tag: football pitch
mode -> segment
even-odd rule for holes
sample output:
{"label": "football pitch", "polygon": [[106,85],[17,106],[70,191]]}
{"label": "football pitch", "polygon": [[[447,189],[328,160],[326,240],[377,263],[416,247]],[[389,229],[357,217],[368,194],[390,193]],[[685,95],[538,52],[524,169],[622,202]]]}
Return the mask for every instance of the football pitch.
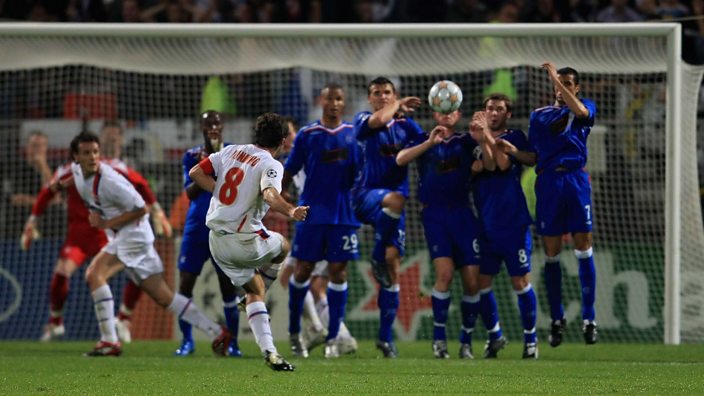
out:
{"label": "football pitch", "polygon": [[[457,343],[450,343],[453,358],[442,361],[433,358],[429,341],[399,343],[400,358],[393,360],[382,359],[370,341],[361,342],[358,353],[333,360],[324,360],[321,349],[313,350],[309,359],[290,359],[296,367],[296,372],[274,372],[266,367],[255,344],[250,341],[241,343],[244,358],[217,358],[211,355],[208,343],[198,343],[196,355],[184,358],[170,356],[177,343],[161,341],[137,341],[124,347],[122,356],[118,358],[86,358],[81,355],[94,345],[88,342],[62,342],[47,344],[32,342],[0,342],[0,395],[53,394],[114,394],[118,395],[173,394],[258,394],[281,395],[295,394],[384,393],[428,394],[463,393],[526,394],[548,393],[563,394],[643,393],[654,394],[704,394],[704,345],[671,346],[646,344],[599,344],[587,347],[581,344],[566,344],[554,349],[543,343],[539,361],[520,360],[522,346],[517,343],[509,344],[496,360],[481,359],[481,344],[474,343],[476,359],[469,361],[456,359]],[[287,343],[281,343],[278,348],[288,356]]]}

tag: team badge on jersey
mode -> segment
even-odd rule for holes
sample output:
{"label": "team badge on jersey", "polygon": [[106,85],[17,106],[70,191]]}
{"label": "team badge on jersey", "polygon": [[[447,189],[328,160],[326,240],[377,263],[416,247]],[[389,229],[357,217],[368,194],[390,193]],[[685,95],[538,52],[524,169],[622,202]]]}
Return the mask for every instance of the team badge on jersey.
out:
{"label": "team badge on jersey", "polygon": [[275,169],[269,169],[267,172],[267,176],[270,178],[275,178],[277,175],[277,173]]}

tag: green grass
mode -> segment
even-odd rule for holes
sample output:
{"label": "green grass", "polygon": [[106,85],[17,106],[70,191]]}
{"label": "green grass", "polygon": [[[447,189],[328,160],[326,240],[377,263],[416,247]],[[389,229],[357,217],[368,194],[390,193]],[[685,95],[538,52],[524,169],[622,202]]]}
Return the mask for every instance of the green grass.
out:
{"label": "green grass", "polygon": [[[265,394],[283,396],[294,394],[349,394],[372,393],[439,394],[453,393],[532,394],[638,393],[659,394],[704,394],[704,345],[671,346],[634,344],[598,344],[590,347],[580,344],[566,344],[554,349],[543,343],[539,361],[524,361],[520,359],[521,345],[514,343],[501,352],[498,360],[485,360],[478,356],[474,361],[462,361],[456,358],[458,343],[450,343],[453,356],[450,360],[437,360],[432,357],[429,341],[399,343],[400,357],[395,360],[384,360],[369,342],[362,342],[358,353],[335,360],[324,360],[320,349],[315,349],[309,359],[290,359],[297,367],[294,373],[273,372],[265,366],[254,343],[243,342],[244,359],[212,357],[206,343],[198,343],[198,354],[185,358],[171,357],[175,342],[138,341],[124,347],[123,357],[115,358],[84,358],[81,354],[93,346],[87,342],[62,342],[49,344],[0,341],[0,395],[51,394],[116,394],[120,395],[185,394]],[[481,345],[475,343],[475,354],[481,355]],[[287,345],[280,343],[281,352],[287,352]]]}

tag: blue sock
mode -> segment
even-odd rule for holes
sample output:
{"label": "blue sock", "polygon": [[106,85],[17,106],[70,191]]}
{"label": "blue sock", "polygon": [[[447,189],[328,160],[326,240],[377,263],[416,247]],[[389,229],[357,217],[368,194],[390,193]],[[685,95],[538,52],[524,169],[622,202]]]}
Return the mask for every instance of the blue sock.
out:
{"label": "blue sock", "polygon": [[381,287],[378,298],[378,304],[380,312],[380,317],[379,340],[387,342],[393,342],[392,328],[397,312],[399,305],[399,294],[400,286],[396,284],[387,289]]}
{"label": "blue sock", "polygon": [[592,247],[587,250],[583,251],[574,250],[579,262],[579,276],[581,285],[582,301],[582,319],[592,321],[595,319],[595,311],[594,306],[595,300],[596,278],[595,269],[592,251]]}
{"label": "blue sock", "polygon": [[480,308],[480,294],[474,295],[463,295],[461,303],[462,321],[462,328],[460,334],[460,343],[465,344],[471,344],[472,340],[472,334]]}
{"label": "blue sock", "polygon": [[300,283],[295,281],[292,274],[289,283],[289,334],[298,334],[301,330],[301,319],[303,311],[304,300],[305,296],[309,289],[310,285],[310,280]]}
{"label": "blue sock", "polygon": [[395,235],[396,235],[401,215],[394,213],[387,209],[382,209],[382,210],[377,217],[375,224],[375,243],[372,254],[373,259],[378,262],[383,262],[385,259],[385,255],[386,247],[391,245],[391,242]]}
{"label": "blue sock", "polygon": [[562,290],[562,269],[559,261],[559,257],[547,257],[546,260],[544,273],[544,277],[551,318],[554,321],[560,320],[564,318],[564,308],[562,304],[562,298],[561,294]]}
{"label": "blue sock", "polygon": [[348,293],[348,283],[337,284],[330,282],[327,291],[329,316],[328,335],[327,340],[335,339],[339,333],[340,324],[344,319]]}
{"label": "blue sock", "polygon": [[531,284],[529,283],[522,291],[516,291],[518,306],[524,331],[524,343],[534,343],[537,341],[536,332],[537,302],[536,296]]}
{"label": "blue sock", "polygon": [[494,340],[499,338],[502,336],[502,332],[499,321],[498,309],[495,297],[492,288],[480,290],[480,313],[486,329],[489,333],[489,339]]}
{"label": "blue sock", "polygon": [[449,314],[449,308],[451,300],[450,298],[451,294],[450,291],[440,292],[433,288],[431,297],[434,322],[434,335],[433,340],[446,340],[446,326]]}
{"label": "blue sock", "polygon": [[180,330],[183,335],[183,340],[193,341],[192,330],[192,325],[189,323],[181,319],[179,319],[179,326]]}
{"label": "blue sock", "polygon": [[240,300],[239,296],[235,295],[223,297],[223,306],[224,314],[228,330],[232,335],[234,341],[236,341],[238,335],[239,325],[239,318],[240,314],[237,305]]}

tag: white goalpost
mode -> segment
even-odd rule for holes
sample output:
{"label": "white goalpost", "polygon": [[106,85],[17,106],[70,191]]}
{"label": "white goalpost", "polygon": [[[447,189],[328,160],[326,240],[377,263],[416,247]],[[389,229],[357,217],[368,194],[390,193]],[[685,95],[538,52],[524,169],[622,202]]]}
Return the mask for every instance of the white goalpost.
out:
{"label": "white goalpost", "polygon": [[[587,169],[593,177],[595,217],[594,244],[597,273],[597,319],[604,342],[700,342],[704,337],[704,240],[697,171],[697,104],[703,69],[686,65],[681,61],[681,25],[676,23],[597,24],[490,24],[342,25],[58,24],[0,23],[0,162],[2,166],[4,199],[18,189],[30,191],[39,187],[8,183],[13,165],[22,160],[22,145],[31,131],[39,129],[49,136],[52,166],[65,161],[68,142],[82,128],[97,131],[104,120],[116,119],[125,126],[128,161],[147,175],[162,203],[177,219],[181,183],[180,157],[185,150],[202,142],[195,118],[202,109],[215,107],[226,115],[226,138],[233,143],[248,142],[253,118],[263,111],[277,111],[305,123],[320,116],[315,103],[316,91],[331,80],[342,84],[346,91],[346,119],[367,108],[366,83],[380,74],[392,78],[403,95],[426,96],[434,81],[447,78],[457,82],[464,92],[463,112],[470,115],[489,91],[509,93],[515,109],[509,126],[526,130],[530,110],[550,103],[553,88],[540,65],[547,60],[577,69],[582,75],[582,92],[597,103],[596,125],[590,137]],[[32,252],[20,252],[16,245],[28,208],[12,205],[7,197],[0,214],[0,338],[35,338],[48,314],[49,279],[66,224],[59,203],[42,221],[43,237]],[[430,338],[432,322],[427,295],[433,282],[413,191],[408,210],[408,254],[403,265],[403,295],[395,332],[401,340]],[[363,338],[373,338],[377,317],[373,282],[368,272],[368,246],[363,246],[363,260],[350,266],[350,301],[346,320],[353,333]],[[95,327],[80,278],[74,277],[67,309],[67,332],[74,338],[90,338]],[[566,339],[576,341],[579,300],[576,260],[565,250],[565,301],[570,328]],[[544,340],[548,325],[547,304],[542,285],[542,253],[538,242],[534,249],[532,282],[539,294],[539,329]],[[502,321],[510,333],[520,328],[507,280],[500,276],[496,282]],[[286,293],[274,288],[272,299],[280,299],[271,324],[280,339],[286,330]],[[196,289],[196,302],[215,313],[220,309],[203,303],[206,294],[219,292],[205,270]],[[166,267],[174,270],[179,240],[159,240]],[[433,121],[426,105],[416,114],[423,128]],[[456,317],[447,324],[451,335],[460,328]],[[173,329],[154,337],[172,337]],[[145,328],[159,325],[144,318]],[[460,295],[455,284],[453,300]]]}

